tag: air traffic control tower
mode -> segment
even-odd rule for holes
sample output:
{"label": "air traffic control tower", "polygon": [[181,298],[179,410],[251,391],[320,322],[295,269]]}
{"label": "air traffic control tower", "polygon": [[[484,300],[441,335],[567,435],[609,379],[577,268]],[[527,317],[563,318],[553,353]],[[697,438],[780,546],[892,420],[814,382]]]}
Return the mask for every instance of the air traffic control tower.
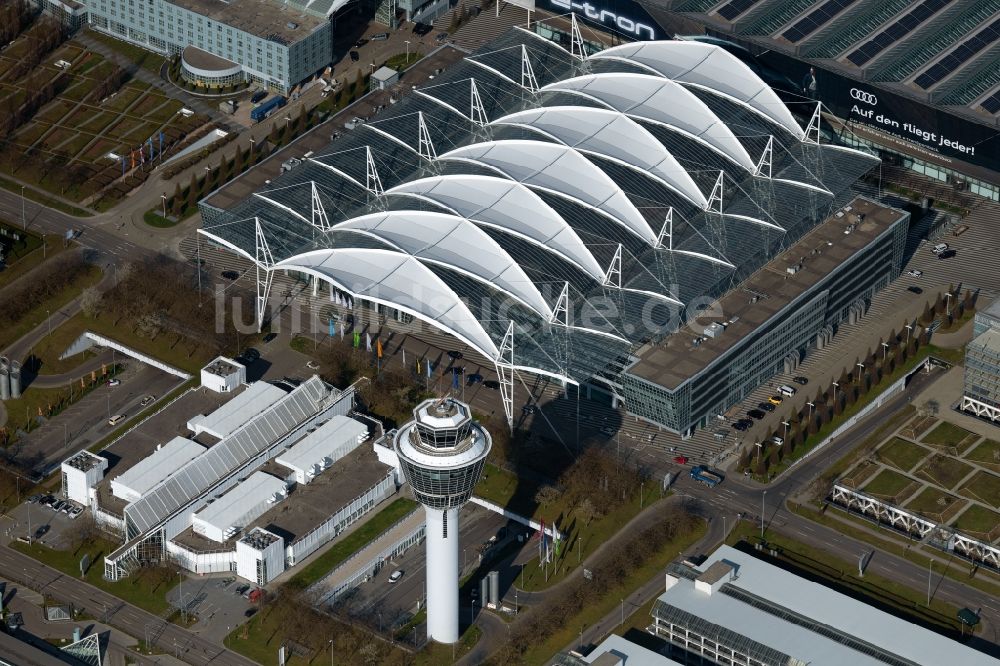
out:
{"label": "air traffic control tower", "polygon": [[474,487],[480,478],[485,460],[491,448],[491,438],[488,432],[472,420],[469,406],[451,398],[426,400],[414,409],[415,419],[399,428],[393,444],[405,477],[418,501],[423,504],[426,516],[426,574],[428,638],[443,643],[455,643],[459,637],[458,584],[459,578],[459,509],[471,496]]}

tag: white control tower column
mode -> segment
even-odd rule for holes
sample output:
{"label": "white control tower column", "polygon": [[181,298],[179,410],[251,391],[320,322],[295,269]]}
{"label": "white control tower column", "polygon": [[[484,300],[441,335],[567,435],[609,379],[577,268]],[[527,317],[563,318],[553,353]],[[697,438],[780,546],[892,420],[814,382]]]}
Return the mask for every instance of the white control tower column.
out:
{"label": "white control tower column", "polygon": [[470,499],[473,489],[481,476],[483,465],[491,447],[491,437],[487,431],[472,421],[469,407],[453,398],[423,401],[414,411],[415,419],[399,428],[393,442],[404,475],[418,501],[424,506],[426,519],[425,525],[427,612],[428,638],[443,643],[455,643],[459,638],[458,584],[459,580],[459,512],[462,505]]}

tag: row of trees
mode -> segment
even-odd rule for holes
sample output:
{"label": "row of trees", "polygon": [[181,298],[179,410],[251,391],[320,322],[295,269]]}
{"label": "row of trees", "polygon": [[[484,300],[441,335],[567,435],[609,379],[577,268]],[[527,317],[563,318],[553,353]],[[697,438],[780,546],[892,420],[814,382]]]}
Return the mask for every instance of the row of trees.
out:
{"label": "row of trees", "polygon": [[565,506],[574,508],[577,516],[587,524],[612,512],[634,496],[648,478],[647,472],[644,468],[622,460],[617,456],[599,446],[591,446],[575,459],[559,477],[556,485],[546,485],[539,489],[534,498],[538,504],[545,506],[562,499]]}
{"label": "row of trees", "polygon": [[488,664],[503,665],[521,663],[525,653],[537,646],[541,637],[549,637],[560,632],[569,621],[589,606],[606,600],[609,594],[619,589],[633,572],[643,567],[653,558],[659,556],[672,541],[689,533],[695,528],[698,518],[683,507],[677,510],[664,511],[656,524],[623,536],[589,568],[593,574],[590,580],[575,576],[546,596],[544,601],[526,611],[510,626],[509,639],[489,660]]}
{"label": "row of trees", "polygon": [[18,104],[19,95],[10,95],[0,102],[0,138],[7,139],[11,138],[15,131],[34,117],[38,110],[68,88],[72,81],[72,77],[67,72],[60,72],[53,77],[50,73],[44,70],[39,70],[22,82],[25,92],[25,98]]}
{"label": "row of trees", "polygon": [[7,0],[0,5],[0,43],[5,44],[9,43],[19,36],[31,23],[34,13],[27,0]]}
{"label": "row of trees", "polygon": [[0,292],[0,330],[16,325],[27,315],[47,301],[61,293],[82,278],[90,271],[90,267],[79,252],[70,252],[57,257],[44,263],[32,272],[32,279],[19,281]]}
{"label": "row of trees", "polygon": [[87,98],[92,102],[99,102],[114,93],[118,92],[120,89],[129,78],[127,73],[122,67],[115,65],[110,73],[96,84],[88,94]]}
{"label": "row of trees", "polygon": [[[804,444],[806,440],[853,405],[883,380],[915,355],[918,349],[930,341],[930,331],[925,327],[938,316],[945,313],[948,300],[952,301],[950,311],[952,317],[974,304],[974,295],[967,291],[964,299],[952,289],[950,299],[941,293],[933,304],[929,303],[920,319],[923,325],[918,335],[916,322],[908,323],[910,330],[904,326],[900,332],[892,331],[887,339],[881,339],[875,349],[869,349],[864,358],[856,358],[853,366],[843,371],[838,379],[824,390],[818,390],[813,399],[799,410],[788,413],[783,420],[788,426],[780,425],[766,436],[762,445],[742,449],[739,464],[741,470],[749,469],[759,476],[765,476]],[[775,435],[784,441],[779,447],[768,442]]]}
{"label": "row of trees", "polygon": [[18,58],[5,73],[4,77],[5,81],[16,81],[36,69],[47,56],[66,40],[68,35],[61,24],[56,20],[43,14],[28,31],[23,35],[22,40],[25,45]]}

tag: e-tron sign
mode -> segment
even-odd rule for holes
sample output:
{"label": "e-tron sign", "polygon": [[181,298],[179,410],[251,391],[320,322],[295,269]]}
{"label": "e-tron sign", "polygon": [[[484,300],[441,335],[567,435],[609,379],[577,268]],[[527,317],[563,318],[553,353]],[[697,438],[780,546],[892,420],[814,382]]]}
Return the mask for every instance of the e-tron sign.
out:
{"label": "e-tron sign", "polygon": [[611,0],[604,2],[597,2],[570,0],[547,0],[556,14],[574,12],[582,19],[599,27],[604,28],[637,40],[658,40],[659,26],[639,4],[631,1],[618,2]]}

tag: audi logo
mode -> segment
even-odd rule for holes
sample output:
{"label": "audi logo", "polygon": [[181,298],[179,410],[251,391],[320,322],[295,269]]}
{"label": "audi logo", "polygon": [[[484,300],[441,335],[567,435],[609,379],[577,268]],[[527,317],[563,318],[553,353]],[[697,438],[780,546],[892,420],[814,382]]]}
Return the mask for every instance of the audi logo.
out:
{"label": "audi logo", "polygon": [[850,96],[855,100],[871,105],[875,105],[879,102],[877,98],[874,94],[854,88],[853,87],[850,92]]}

